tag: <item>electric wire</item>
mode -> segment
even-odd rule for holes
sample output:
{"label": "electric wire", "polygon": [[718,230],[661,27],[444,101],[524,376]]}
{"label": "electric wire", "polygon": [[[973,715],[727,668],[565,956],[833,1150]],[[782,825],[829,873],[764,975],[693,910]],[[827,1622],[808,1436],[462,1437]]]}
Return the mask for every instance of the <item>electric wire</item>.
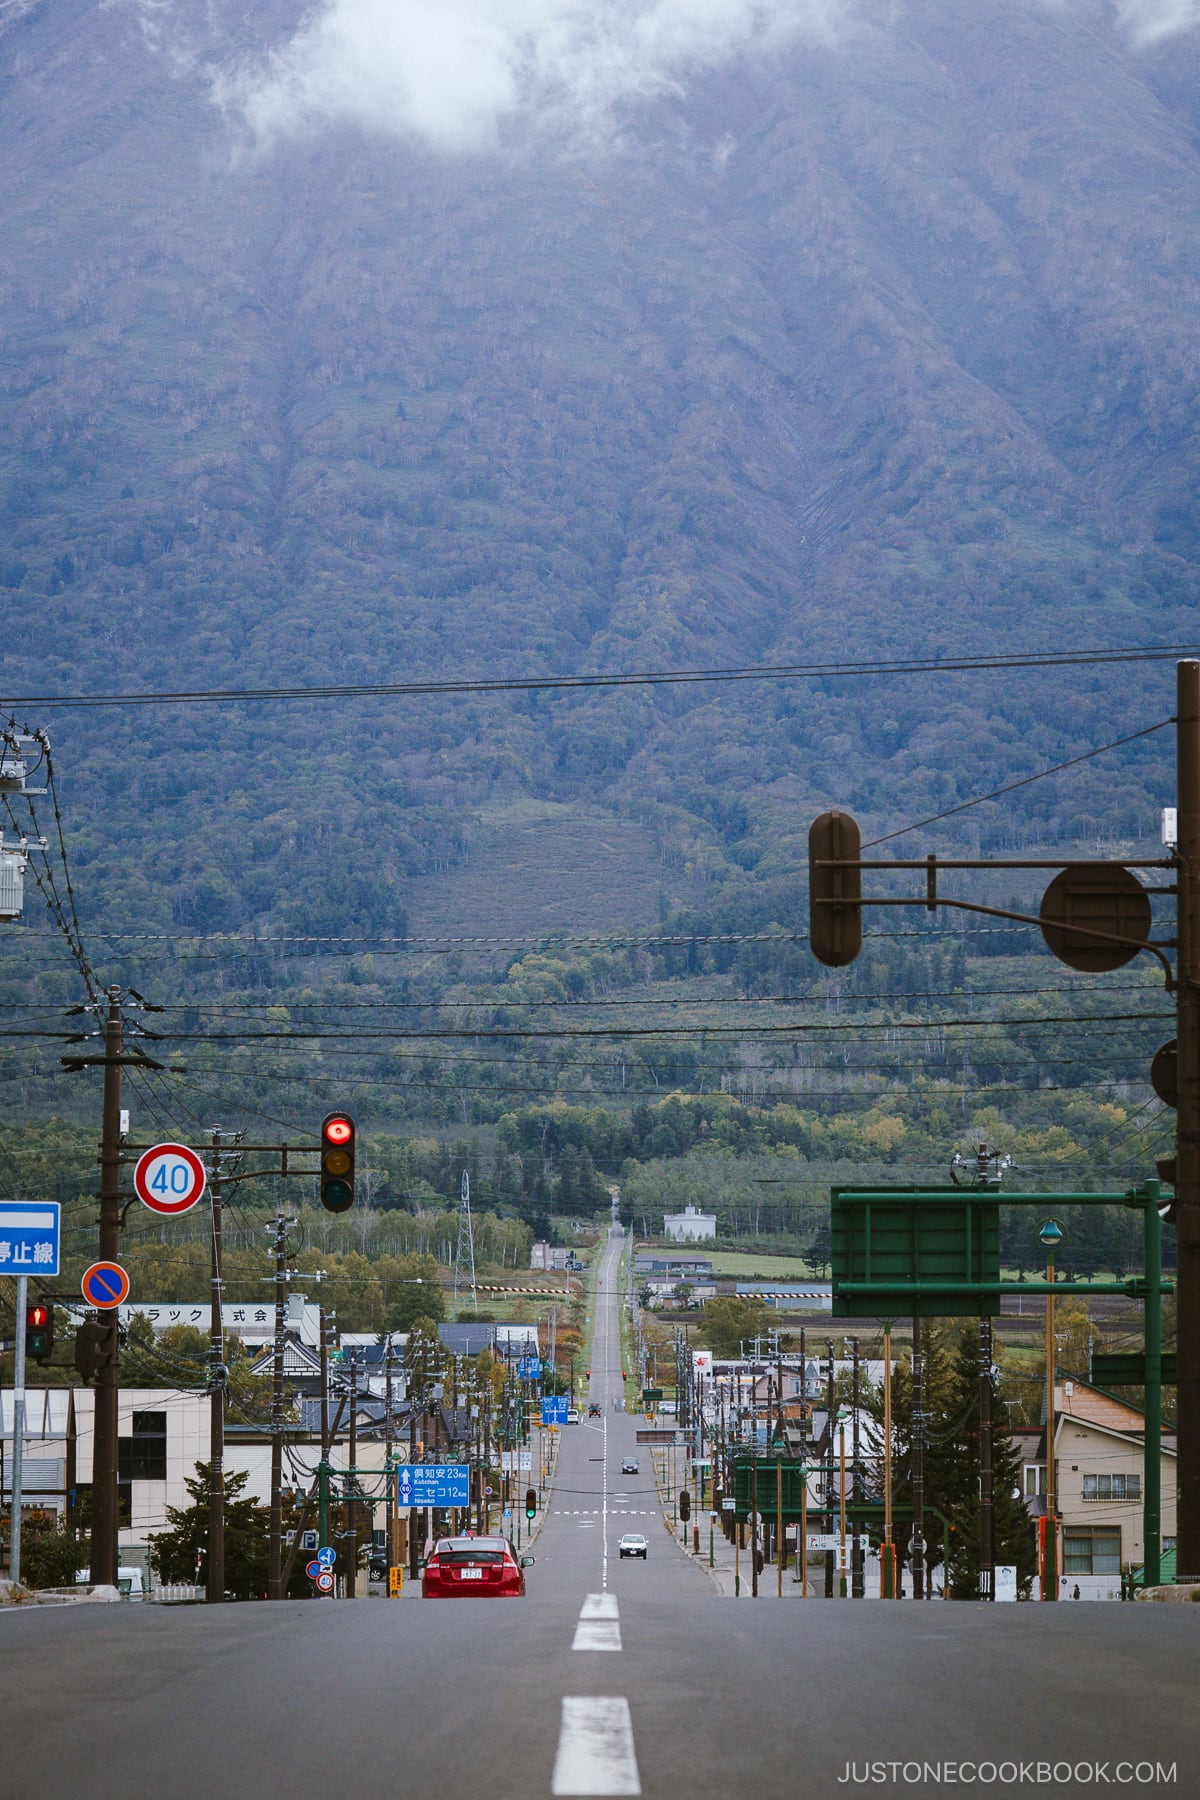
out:
{"label": "electric wire", "polygon": [[848,660],[831,662],[752,665],[705,669],[595,673],[480,679],[282,686],[266,688],[146,691],[100,694],[15,695],[3,704],[10,706],[51,706],[78,709],[118,706],[242,703],[366,698],[423,697],[611,689],[770,680],[805,681],[833,678],[1115,665],[1164,660],[1195,654],[1200,645],[1178,645],[1110,647],[1048,652]]}

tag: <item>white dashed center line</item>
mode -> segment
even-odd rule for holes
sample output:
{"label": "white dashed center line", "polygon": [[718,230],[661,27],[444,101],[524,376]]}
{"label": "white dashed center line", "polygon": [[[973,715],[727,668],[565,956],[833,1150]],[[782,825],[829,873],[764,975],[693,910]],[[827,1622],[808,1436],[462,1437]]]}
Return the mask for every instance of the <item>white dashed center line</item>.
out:
{"label": "white dashed center line", "polygon": [[587,1596],[577,1626],[572,1646],[574,1651],[621,1651],[622,1645],[616,1596],[608,1593]]}
{"label": "white dashed center line", "polygon": [[562,1701],[561,1727],[552,1781],[552,1793],[557,1796],[616,1796],[641,1794],[628,1699],[614,1696],[565,1696]]}

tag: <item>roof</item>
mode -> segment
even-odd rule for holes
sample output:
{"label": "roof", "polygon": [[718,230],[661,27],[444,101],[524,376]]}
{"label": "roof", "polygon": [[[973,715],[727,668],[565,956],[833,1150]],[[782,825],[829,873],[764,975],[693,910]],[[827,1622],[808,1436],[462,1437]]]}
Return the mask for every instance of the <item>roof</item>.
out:
{"label": "roof", "polygon": [[488,1322],[456,1321],[437,1325],[439,1339],[453,1355],[476,1356],[493,1347],[496,1341],[496,1325]]}
{"label": "roof", "polygon": [[1055,1402],[1058,1413],[1123,1432],[1142,1432],[1145,1427],[1145,1412],[1125,1401],[1075,1377],[1060,1375],[1056,1383]]}

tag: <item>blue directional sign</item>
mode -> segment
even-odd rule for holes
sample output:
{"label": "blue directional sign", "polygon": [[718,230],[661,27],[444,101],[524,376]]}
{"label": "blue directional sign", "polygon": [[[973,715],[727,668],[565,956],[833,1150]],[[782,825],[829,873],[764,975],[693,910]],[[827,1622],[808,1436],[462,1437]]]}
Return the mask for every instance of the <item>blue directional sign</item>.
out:
{"label": "blue directional sign", "polygon": [[466,1507],[470,1504],[469,1471],[468,1465],[408,1463],[398,1466],[396,1473],[398,1504],[401,1508],[419,1507]]}
{"label": "blue directional sign", "polygon": [[316,1560],[320,1567],[327,1568],[334,1566],[336,1558],[336,1552],[332,1547],[327,1546],[318,1548]]}
{"label": "blue directional sign", "polygon": [[542,1426],[565,1426],[568,1421],[568,1396],[543,1396],[541,1406]]}
{"label": "blue directional sign", "polygon": [[540,1378],[542,1369],[541,1359],[536,1356],[528,1356],[521,1359],[518,1365],[518,1374],[520,1378],[535,1379]]}
{"label": "blue directional sign", "polygon": [[0,1274],[54,1276],[59,1275],[61,1210],[58,1203],[26,1202],[0,1202]]}

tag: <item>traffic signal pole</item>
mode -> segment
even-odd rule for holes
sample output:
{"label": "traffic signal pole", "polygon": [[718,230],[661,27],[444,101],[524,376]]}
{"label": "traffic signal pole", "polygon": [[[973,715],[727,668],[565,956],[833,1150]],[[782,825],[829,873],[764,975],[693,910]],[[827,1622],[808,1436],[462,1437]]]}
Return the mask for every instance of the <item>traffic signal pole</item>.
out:
{"label": "traffic signal pole", "polygon": [[209,1188],[211,1199],[210,1344],[210,1446],[206,1582],[206,1602],[223,1603],[225,1596],[224,1559],[224,1433],[225,1371],[223,1347],[222,1292],[223,1211],[221,1172],[221,1129],[215,1126],[212,1132],[212,1149]]}
{"label": "traffic signal pole", "polygon": [[1178,1417],[1177,1581],[1200,1580],[1200,661],[1184,661],[1177,665],[1177,1070],[1177,1129],[1174,1179],[1177,1244],[1177,1395]]}
{"label": "traffic signal pole", "polygon": [[22,1274],[17,1277],[13,1390],[13,1437],[10,1515],[9,1577],[14,1585],[20,1583],[23,1486],[23,1456],[25,1413],[25,1372],[28,1277]]}
{"label": "traffic signal pole", "polygon": [[[118,1333],[112,1332],[111,1351],[98,1368],[95,1383],[92,1488],[92,1528],[90,1578],[93,1584],[116,1585],[118,1562],[118,1408],[119,1400]],[[103,1062],[104,1072],[100,1173],[99,1259],[115,1262],[119,1251],[120,1225],[121,1141],[120,1130],[123,1029],[120,987],[109,987]]]}

